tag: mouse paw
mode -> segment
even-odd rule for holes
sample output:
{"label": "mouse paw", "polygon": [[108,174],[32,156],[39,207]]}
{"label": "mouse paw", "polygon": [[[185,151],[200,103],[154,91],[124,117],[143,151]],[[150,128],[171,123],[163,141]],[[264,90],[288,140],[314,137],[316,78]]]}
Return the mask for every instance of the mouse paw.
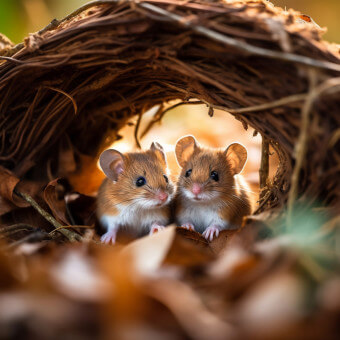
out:
{"label": "mouse paw", "polygon": [[202,233],[202,236],[206,238],[206,240],[212,241],[215,236],[217,238],[221,229],[219,226],[213,225],[209,227]]}
{"label": "mouse paw", "polygon": [[193,224],[189,223],[184,223],[186,224],[182,224],[181,227],[186,229],[188,230],[195,231],[195,228]]}
{"label": "mouse paw", "polygon": [[110,230],[101,236],[101,242],[105,244],[111,244],[109,243],[115,244],[117,232],[117,230],[113,229],[111,230]]}
{"label": "mouse paw", "polygon": [[151,235],[164,229],[165,229],[165,226],[160,225],[156,224],[153,224],[150,229],[150,231],[149,235]]}

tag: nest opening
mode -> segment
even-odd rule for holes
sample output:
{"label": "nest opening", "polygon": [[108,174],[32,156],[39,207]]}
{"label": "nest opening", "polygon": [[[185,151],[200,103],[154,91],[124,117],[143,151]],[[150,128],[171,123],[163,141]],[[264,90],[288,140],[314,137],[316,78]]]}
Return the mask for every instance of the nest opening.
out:
{"label": "nest opening", "polygon": [[[259,133],[250,126],[246,126],[229,113],[219,110],[213,110],[206,104],[196,99],[185,102],[178,100],[156,106],[144,113],[141,117],[137,115],[131,118],[128,122],[119,132],[120,140],[114,142],[109,148],[117,149],[122,152],[128,152],[137,148],[147,149],[153,141],[159,142],[165,150],[173,180],[176,181],[181,171],[175,157],[174,146],[179,138],[186,135],[194,135],[200,144],[224,150],[230,144],[236,142],[240,143],[246,147],[248,154],[246,165],[242,172],[250,187],[252,197],[257,208],[260,190],[273,180],[280,167],[280,162],[274,149],[262,137]],[[263,152],[268,155],[261,155],[261,147]]]}

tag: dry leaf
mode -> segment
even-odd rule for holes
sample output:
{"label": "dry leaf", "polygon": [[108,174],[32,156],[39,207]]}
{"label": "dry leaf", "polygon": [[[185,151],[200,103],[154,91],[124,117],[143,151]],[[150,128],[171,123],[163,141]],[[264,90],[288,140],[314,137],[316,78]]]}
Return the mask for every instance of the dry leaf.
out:
{"label": "dry leaf", "polygon": [[12,172],[5,168],[1,166],[0,167],[0,196],[16,205],[18,207],[26,207],[28,206],[27,202],[24,201],[16,195],[14,194],[14,190],[17,185],[20,181],[20,179],[15,176]]}
{"label": "dry leaf", "polygon": [[70,223],[67,217],[66,204],[64,198],[62,179],[58,178],[48,183],[44,191],[44,200],[48,205],[57,221],[64,225],[69,225]]}

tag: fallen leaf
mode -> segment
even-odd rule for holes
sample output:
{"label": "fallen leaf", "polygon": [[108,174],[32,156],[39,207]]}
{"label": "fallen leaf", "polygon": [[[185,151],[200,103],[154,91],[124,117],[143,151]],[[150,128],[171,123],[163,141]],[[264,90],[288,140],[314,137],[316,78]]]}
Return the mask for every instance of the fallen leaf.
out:
{"label": "fallen leaf", "polygon": [[20,181],[20,179],[15,176],[11,171],[1,166],[0,167],[0,196],[1,196],[5,199],[13,203],[15,206],[20,207],[26,207],[30,204],[24,201],[16,195],[15,196],[14,190],[17,185]]}
{"label": "fallen leaf", "polygon": [[164,264],[182,266],[186,267],[195,266],[200,266],[212,261],[212,260],[216,258],[208,243],[204,237],[200,234],[194,231],[191,231],[181,227],[177,227],[175,236],[167,255],[164,260]]}
{"label": "fallen leaf", "polygon": [[165,305],[173,313],[177,320],[187,333],[189,338],[199,340],[208,340],[212,339],[217,340],[221,339],[222,340],[230,338],[233,334],[234,330],[232,326],[218,317],[206,308],[196,292],[187,284],[174,279],[158,279],[160,280],[148,281],[143,285],[145,294],[153,297]]}
{"label": "fallen leaf", "polygon": [[169,226],[163,230],[152,235],[143,237],[131,243],[122,249],[121,256],[130,259],[135,270],[138,273],[145,276],[152,275],[160,268],[169,251],[172,244],[175,238],[176,232],[176,226]]}
{"label": "fallen leaf", "polygon": [[268,277],[254,286],[243,298],[235,312],[242,325],[247,331],[248,335],[254,332],[258,333],[269,334],[274,330],[278,333],[288,325],[295,322],[304,316],[304,304],[306,300],[305,289],[303,282],[292,273],[286,272],[281,272]]}
{"label": "fallen leaf", "polygon": [[63,188],[62,179],[58,178],[48,183],[44,191],[44,200],[45,200],[57,221],[64,225],[69,225],[70,222],[67,216],[66,205],[63,193],[62,194]]}

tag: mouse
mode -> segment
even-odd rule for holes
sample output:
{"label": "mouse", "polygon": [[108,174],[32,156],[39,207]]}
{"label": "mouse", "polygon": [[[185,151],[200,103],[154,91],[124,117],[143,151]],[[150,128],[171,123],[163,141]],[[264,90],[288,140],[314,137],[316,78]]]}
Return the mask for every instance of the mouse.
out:
{"label": "mouse", "polygon": [[239,143],[232,143],[225,149],[213,149],[200,146],[193,135],[181,137],[177,142],[175,148],[176,159],[181,169],[177,184],[177,188],[174,200],[174,205],[175,217],[177,225],[190,230],[194,230],[200,232],[209,242],[218,236],[221,230],[228,229],[237,229],[242,225],[243,217],[250,214],[252,209],[252,205],[249,187],[244,179],[240,174],[247,160],[247,151],[245,147]]}
{"label": "mouse", "polygon": [[170,223],[171,213],[170,203],[174,195],[175,190],[174,186],[169,177],[166,156],[163,148],[158,142],[153,142],[149,150],[134,152],[122,153],[114,149],[109,149],[102,152],[99,158],[99,164],[106,177],[103,181],[98,191],[97,200],[97,207],[96,211],[99,222],[106,232],[101,237],[101,241],[106,244],[115,244],[117,233],[120,228],[128,228],[128,230],[137,236],[142,236],[148,233],[151,234],[161,230]]}

